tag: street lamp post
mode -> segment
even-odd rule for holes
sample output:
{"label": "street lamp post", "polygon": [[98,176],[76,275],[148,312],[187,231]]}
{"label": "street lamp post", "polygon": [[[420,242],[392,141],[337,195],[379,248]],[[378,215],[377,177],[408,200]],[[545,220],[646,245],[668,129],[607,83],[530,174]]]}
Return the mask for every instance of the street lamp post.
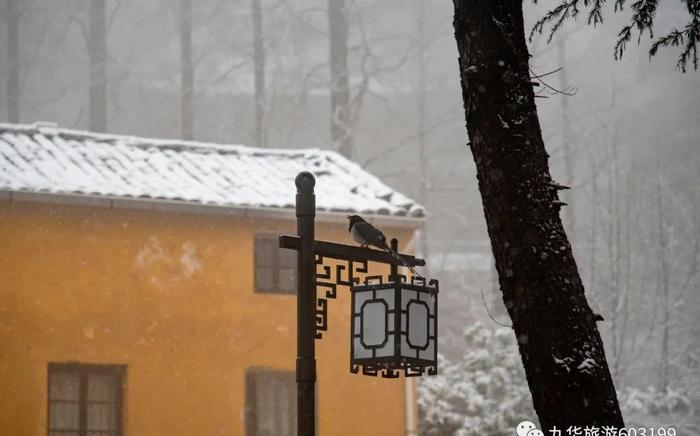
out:
{"label": "street lamp post", "polygon": [[297,352],[296,369],[298,417],[298,435],[315,435],[315,393],[316,371],[315,348],[315,304],[316,298],[314,249],[315,233],[315,197],[314,190],[315,180],[312,174],[307,172],[298,173],[295,182],[297,187],[296,202],[297,231],[300,241],[297,258],[297,269],[298,273],[297,288]]}
{"label": "street lamp post", "polygon": [[[308,172],[300,172],[294,180],[297,188],[296,201],[297,236],[282,235],[279,239],[280,248],[297,250],[297,350],[296,371],[297,393],[297,435],[302,436],[315,436],[315,388],[316,376],[315,339],[320,339],[328,327],[328,299],[336,298],[338,285],[350,287],[352,295],[350,372],[375,376],[380,374],[386,378],[397,378],[401,369],[407,377],[437,373],[437,304],[438,280],[427,281],[421,277],[408,277],[398,274],[398,259],[385,251],[315,240],[314,222],[315,212],[314,176]],[[367,276],[369,261],[391,265],[390,274],[386,280],[381,276]],[[399,254],[404,264],[412,267],[425,265],[425,261],[410,255]],[[340,261],[334,268],[323,263],[326,258]],[[390,245],[396,254],[399,242],[394,238]],[[364,275],[364,284],[360,284],[358,274]]]}

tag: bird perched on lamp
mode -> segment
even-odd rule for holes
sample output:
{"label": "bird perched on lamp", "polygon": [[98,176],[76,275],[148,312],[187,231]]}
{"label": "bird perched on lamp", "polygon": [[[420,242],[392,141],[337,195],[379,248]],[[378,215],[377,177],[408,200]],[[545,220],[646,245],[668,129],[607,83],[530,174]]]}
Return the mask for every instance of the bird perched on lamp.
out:
{"label": "bird perched on lamp", "polygon": [[361,245],[361,247],[366,248],[370,246],[375,247],[388,252],[402,265],[408,268],[415,276],[422,277],[419,273],[388,245],[386,236],[378,229],[358,215],[345,215],[349,222],[349,232],[353,240]]}

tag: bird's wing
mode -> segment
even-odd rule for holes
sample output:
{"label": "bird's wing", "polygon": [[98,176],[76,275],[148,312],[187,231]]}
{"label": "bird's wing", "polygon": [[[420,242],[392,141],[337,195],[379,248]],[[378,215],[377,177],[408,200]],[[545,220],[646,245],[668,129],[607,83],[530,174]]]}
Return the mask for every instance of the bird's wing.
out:
{"label": "bird's wing", "polygon": [[368,244],[387,251],[389,253],[402,265],[408,268],[415,276],[423,277],[412,267],[397,253],[387,244],[385,235],[379,230],[377,228],[366,222],[359,222],[354,225],[351,231],[352,236],[355,241],[361,244]]}
{"label": "bird's wing", "polygon": [[384,234],[379,230],[370,224],[366,222],[360,222],[354,225],[353,230],[358,233],[356,234],[360,237],[368,244],[372,245],[379,248],[386,248],[386,238]]}
{"label": "bird's wing", "polygon": [[366,245],[368,244],[366,240],[364,238],[358,231],[355,225],[353,225],[350,230],[350,235],[351,233],[352,240],[362,245]]}

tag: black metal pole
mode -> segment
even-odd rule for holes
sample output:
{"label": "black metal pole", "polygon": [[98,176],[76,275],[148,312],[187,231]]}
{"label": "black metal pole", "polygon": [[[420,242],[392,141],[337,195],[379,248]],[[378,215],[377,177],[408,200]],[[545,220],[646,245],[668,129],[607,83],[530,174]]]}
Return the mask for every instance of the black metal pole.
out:
{"label": "black metal pole", "polygon": [[[398,275],[398,264],[393,260],[390,266],[390,280],[393,280],[395,284],[394,288],[395,294],[395,307],[401,308],[401,290],[400,279]],[[394,316],[394,331],[399,332],[401,331],[401,317],[397,316]],[[390,240],[390,248],[396,253],[398,253],[398,241],[395,237]],[[394,355],[400,355],[401,341],[397,340],[394,343]]]}
{"label": "black metal pole", "polygon": [[[393,260],[390,266],[390,274],[392,278],[393,276],[392,280],[397,281],[398,281],[398,266],[396,262],[394,261]],[[395,237],[390,240],[390,246],[394,253],[398,253],[398,241]]]}
{"label": "black metal pole", "polygon": [[316,371],[315,349],[316,297],[315,274],[314,243],[315,197],[314,193],[315,179],[310,172],[300,172],[294,180],[297,188],[296,203],[297,233],[300,239],[300,248],[297,253],[297,268],[298,272],[297,291],[297,353],[296,370],[297,392],[297,436],[315,436],[315,393]]}

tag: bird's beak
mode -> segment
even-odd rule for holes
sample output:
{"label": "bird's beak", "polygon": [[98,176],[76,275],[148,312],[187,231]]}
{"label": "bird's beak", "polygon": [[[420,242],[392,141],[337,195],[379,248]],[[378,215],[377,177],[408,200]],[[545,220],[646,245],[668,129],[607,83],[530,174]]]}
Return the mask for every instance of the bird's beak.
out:
{"label": "bird's beak", "polygon": [[346,218],[349,219],[351,218],[351,215],[346,215]]}

